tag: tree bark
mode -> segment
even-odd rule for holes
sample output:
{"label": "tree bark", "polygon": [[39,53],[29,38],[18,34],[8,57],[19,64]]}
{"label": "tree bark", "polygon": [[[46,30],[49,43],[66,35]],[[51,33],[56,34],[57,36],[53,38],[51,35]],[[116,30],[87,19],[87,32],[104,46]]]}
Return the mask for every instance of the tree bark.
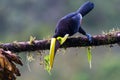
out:
{"label": "tree bark", "polygon": [[[120,43],[120,32],[116,31],[118,32],[113,32],[106,34],[95,35],[91,38],[93,38],[93,40],[91,44],[86,37],[71,37],[67,39],[65,43],[61,46],[59,47],[62,48],[77,47],[82,47],[93,46],[97,46],[106,45],[119,43],[118,44]],[[8,50],[14,52],[20,52],[29,51],[44,50],[48,50],[50,47],[50,39],[48,40],[34,40],[32,44],[29,42],[31,41],[21,42],[5,43],[0,44],[0,48],[5,49],[3,50]]]}

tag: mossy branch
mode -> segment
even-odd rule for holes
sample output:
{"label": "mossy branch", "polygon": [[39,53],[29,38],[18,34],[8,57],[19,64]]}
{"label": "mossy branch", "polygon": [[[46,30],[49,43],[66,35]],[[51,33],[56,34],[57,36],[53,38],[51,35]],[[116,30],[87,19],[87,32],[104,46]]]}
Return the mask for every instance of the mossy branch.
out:
{"label": "mossy branch", "polygon": [[[74,47],[78,47],[93,46],[97,46],[106,45],[120,43],[120,31],[116,31],[118,32],[113,32],[105,34],[95,35],[93,37],[93,41],[91,44],[86,37],[71,37],[67,39],[67,41],[59,48],[65,48]],[[18,42],[8,43],[0,44],[0,48],[5,49],[3,50],[8,50],[13,52],[17,52],[30,51],[42,50],[46,50],[50,48],[50,39],[48,40],[36,40],[32,41],[32,43],[29,42],[31,41],[23,42]]]}

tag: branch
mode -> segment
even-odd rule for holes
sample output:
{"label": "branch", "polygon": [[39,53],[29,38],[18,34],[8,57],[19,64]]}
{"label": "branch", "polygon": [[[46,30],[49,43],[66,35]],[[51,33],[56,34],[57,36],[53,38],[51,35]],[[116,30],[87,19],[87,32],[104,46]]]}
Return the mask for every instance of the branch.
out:
{"label": "branch", "polygon": [[[67,39],[67,41],[59,48],[64,48],[75,47],[79,47],[92,46],[96,46],[107,45],[111,44],[120,43],[120,31],[116,31],[118,32],[111,32],[106,34],[96,35],[93,36],[93,41],[94,42],[90,43],[87,38],[83,37],[72,37]],[[50,39],[48,40],[34,40],[32,44],[31,45],[30,41],[24,42],[18,42],[8,43],[0,44],[0,48],[5,49],[3,50],[8,50],[13,52],[17,52],[30,51],[42,50],[46,50],[50,48]]]}

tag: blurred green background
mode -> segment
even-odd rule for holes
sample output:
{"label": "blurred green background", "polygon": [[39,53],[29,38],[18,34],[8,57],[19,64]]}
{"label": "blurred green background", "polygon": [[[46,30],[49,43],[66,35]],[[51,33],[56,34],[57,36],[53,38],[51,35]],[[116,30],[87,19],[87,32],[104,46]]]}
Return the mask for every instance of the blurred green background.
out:
{"label": "blurred green background", "polygon": [[[38,39],[47,39],[51,37],[54,33],[54,31],[57,21],[62,17],[69,13],[77,10],[86,0],[0,0],[0,33],[1,39],[0,37],[0,42],[4,42],[23,41],[27,41],[31,35],[36,37]],[[114,47],[110,48],[107,46],[94,47],[92,50],[93,59],[92,62],[92,69],[89,69],[89,65],[87,61],[87,57],[86,48],[70,48],[64,51],[65,50],[60,50],[57,55],[55,59],[54,67],[52,71],[52,75],[50,75],[45,71],[43,66],[40,66],[39,56],[34,55],[35,59],[35,60],[29,64],[31,71],[29,71],[26,59],[26,53],[22,53],[18,54],[22,57],[22,61],[24,62],[24,66],[22,67],[19,66],[22,76],[17,78],[17,80],[119,80],[120,78],[120,51],[120,47],[116,45]],[[120,28],[120,0],[88,0],[94,2],[95,6],[94,10],[88,14],[88,15],[83,18],[83,28],[88,32],[93,35],[102,33],[102,31],[109,31],[109,29],[116,28]],[[47,51],[42,52],[47,54],[49,53],[48,49]]]}

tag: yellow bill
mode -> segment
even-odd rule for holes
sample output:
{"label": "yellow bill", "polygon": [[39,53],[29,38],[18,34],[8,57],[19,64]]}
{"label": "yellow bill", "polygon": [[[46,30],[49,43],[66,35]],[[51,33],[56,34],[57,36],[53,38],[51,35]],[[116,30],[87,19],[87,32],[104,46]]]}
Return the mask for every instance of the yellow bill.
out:
{"label": "yellow bill", "polygon": [[67,34],[63,37],[57,37],[57,39],[56,38],[52,38],[51,40],[50,51],[49,55],[48,55],[44,57],[45,63],[45,69],[50,73],[51,70],[53,66],[55,54],[56,40],[57,40],[60,42],[60,46],[61,45],[65,42],[69,35],[70,34]]}
{"label": "yellow bill", "polygon": [[51,43],[49,56],[50,61],[49,66],[50,64],[50,70],[51,70],[53,66],[54,58],[55,50],[56,38],[52,38]]}
{"label": "yellow bill", "polygon": [[63,37],[57,37],[57,39],[60,43],[62,45],[67,39],[69,35],[70,34],[67,34]]}

